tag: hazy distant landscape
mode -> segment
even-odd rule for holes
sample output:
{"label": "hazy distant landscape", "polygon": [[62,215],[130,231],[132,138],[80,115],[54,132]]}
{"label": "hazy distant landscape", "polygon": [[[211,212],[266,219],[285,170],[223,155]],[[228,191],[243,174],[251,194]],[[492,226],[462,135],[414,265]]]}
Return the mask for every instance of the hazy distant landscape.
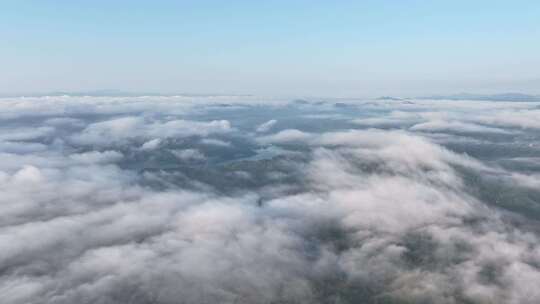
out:
{"label": "hazy distant landscape", "polygon": [[182,0],[128,1],[0,0],[0,304],[540,304],[540,0],[493,1],[483,0],[423,1],[419,0],[335,1],[291,0],[255,1]]}
{"label": "hazy distant landscape", "polygon": [[38,96],[0,98],[0,191],[0,257],[2,302],[11,303],[538,303],[540,276],[540,102],[380,98],[376,99],[267,99],[250,96]]}

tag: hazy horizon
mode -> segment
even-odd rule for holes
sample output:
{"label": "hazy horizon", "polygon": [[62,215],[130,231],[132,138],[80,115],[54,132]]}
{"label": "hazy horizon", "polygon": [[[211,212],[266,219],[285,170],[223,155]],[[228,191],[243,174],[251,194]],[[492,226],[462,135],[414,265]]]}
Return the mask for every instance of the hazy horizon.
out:
{"label": "hazy horizon", "polygon": [[413,99],[437,99],[464,100],[468,99],[475,100],[481,98],[488,101],[492,96],[494,101],[525,101],[523,100],[515,100],[516,97],[521,98],[530,99],[530,101],[535,101],[540,98],[540,94],[525,92],[509,92],[503,91],[488,93],[454,92],[447,94],[428,94],[413,96],[390,95],[356,96],[327,96],[305,95],[260,95],[245,93],[223,93],[201,92],[184,92],[128,91],[112,89],[100,89],[96,90],[66,91],[59,90],[43,92],[16,92],[0,94],[0,98],[26,97],[67,96],[107,97],[129,97],[158,96],[174,96],[197,97],[251,97],[255,98],[292,100],[297,99],[332,100],[372,100],[390,98]]}

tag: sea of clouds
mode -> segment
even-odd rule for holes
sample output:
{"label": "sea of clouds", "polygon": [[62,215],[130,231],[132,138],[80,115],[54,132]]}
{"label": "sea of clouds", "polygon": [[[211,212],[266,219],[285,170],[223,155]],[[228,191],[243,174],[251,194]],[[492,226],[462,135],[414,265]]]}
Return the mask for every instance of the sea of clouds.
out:
{"label": "sea of clouds", "polygon": [[536,304],[540,300],[540,103],[520,102],[405,100],[284,100],[249,97],[189,97],[181,96],[91,97],[52,96],[0,98],[0,303],[19,303],[134,303],[465,303]]}

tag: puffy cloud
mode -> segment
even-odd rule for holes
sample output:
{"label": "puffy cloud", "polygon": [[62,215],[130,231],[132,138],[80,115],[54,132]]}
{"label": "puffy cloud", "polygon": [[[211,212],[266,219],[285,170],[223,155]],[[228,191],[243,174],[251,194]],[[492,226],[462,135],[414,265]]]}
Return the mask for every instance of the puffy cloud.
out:
{"label": "puffy cloud", "polygon": [[[444,132],[462,127],[481,128],[480,133],[500,134],[507,126],[480,122],[481,112],[519,111],[530,106],[515,104],[458,103],[454,106],[423,101],[408,105],[384,103],[365,106],[386,109],[402,130],[346,129],[303,132],[292,128],[268,135],[236,134],[250,145],[247,152],[226,139],[233,129],[228,121],[206,117],[202,120],[183,120],[175,115],[188,109],[171,99],[158,100],[155,107],[164,112],[159,115],[131,115],[138,112],[151,113],[155,110],[145,98],[92,99],[63,97],[53,102],[43,101],[58,108],[42,108],[40,103],[26,100],[8,101],[17,109],[1,115],[13,120],[7,128],[14,131],[1,139],[0,186],[0,292],[5,303],[161,303],[362,303],[537,303],[540,295],[535,285],[540,279],[540,252],[537,221],[525,213],[502,212],[497,202],[478,194],[477,176],[501,182],[512,189],[524,189],[523,195],[533,202],[537,195],[538,173],[497,166],[498,159],[477,159],[441,145],[417,131]],[[214,166],[194,144],[223,146],[225,142],[232,157]],[[530,156],[514,157],[525,161],[527,170],[533,169],[535,133],[521,130],[515,134],[528,140],[523,148]],[[93,118],[48,117],[31,122],[37,126],[34,132],[22,118],[31,115],[62,116],[95,113]],[[193,135],[204,137],[217,133],[222,140],[207,138],[185,139]],[[265,145],[300,144],[287,150]],[[254,152],[271,156],[245,160]],[[124,145],[114,150],[107,146],[121,141]],[[406,105],[413,113],[401,113]],[[209,107],[208,103],[202,103],[200,112]],[[191,162],[177,167],[178,160]]]}
{"label": "puffy cloud", "polygon": [[36,128],[32,128],[26,129],[27,128],[5,129],[1,130],[0,140],[7,141],[23,141],[34,140],[46,137],[54,133],[55,129],[51,127],[40,127]]}
{"label": "puffy cloud", "polygon": [[495,113],[491,113],[488,115],[481,115],[481,114],[474,118],[474,119],[487,124],[510,127],[540,129],[540,110],[521,110],[513,109],[511,110],[499,111]]}
{"label": "puffy cloud", "polygon": [[48,150],[48,146],[40,143],[23,142],[0,141],[0,151],[2,152],[20,154],[30,153],[44,151]]}
{"label": "puffy cloud", "polygon": [[196,160],[202,160],[206,159],[205,155],[198,150],[196,149],[186,149],[182,150],[176,150],[172,151],[173,154],[180,159],[185,161]]}
{"label": "puffy cloud", "polygon": [[157,148],[158,148],[161,143],[162,140],[160,138],[156,138],[151,140],[150,140],[144,143],[141,147],[142,150],[153,150]]}
{"label": "puffy cloud", "polygon": [[201,143],[205,145],[208,145],[224,147],[230,147],[231,145],[231,143],[229,142],[217,139],[209,138],[204,138],[200,140],[200,144]]}
{"label": "puffy cloud", "polygon": [[247,96],[122,96],[66,96],[15,97],[0,98],[0,118],[12,120],[17,119],[42,117],[53,118],[57,117],[61,118],[91,115],[101,115],[105,116],[116,115],[126,116],[155,115],[166,113],[172,115],[181,115],[218,108],[236,108],[244,106],[262,105],[274,107],[284,106],[290,104],[291,100],[270,98],[264,99]]}
{"label": "puffy cloud", "polygon": [[78,163],[87,164],[106,163],[113,162],[117,162],[123,158],[123,154],[116,151],[106,151],[102,152],[96,151],[89,151],[91,152],[77,153],[69,155],[70,159]]}
{"label": "puffy cloud", "polygon": [[70,139],[77,144],[100,145],[105,145],[117,142],[124,142],[124,140],[142,138],[142,139],[155,138],[169,138],[193,136],[206,136],[213,133],[223,133],[230,132],[232,129],[229,122],[225,120],[216,120],[208,122],[191,121],[183,120],[155,121],[148,121],[139,117],[124,117],[91,124],[79,133],[76,134]]}
{"label": "puffy cloud", "polygon": [[312,138],[312,135],[308,133],[295,129],[287,129],[274,134],[258,138],[258,142],[265,144],[276,144],[297,143],[302,143],[308,141]]}

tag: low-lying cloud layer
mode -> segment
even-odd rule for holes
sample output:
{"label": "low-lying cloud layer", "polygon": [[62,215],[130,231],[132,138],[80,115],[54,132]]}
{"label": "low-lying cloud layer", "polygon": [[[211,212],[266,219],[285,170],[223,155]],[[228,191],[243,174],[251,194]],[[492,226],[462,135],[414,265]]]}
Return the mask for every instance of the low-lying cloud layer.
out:
{"label": "low-lying cloud layer", "polygon": [[540,148],[538,104],[479,101],[359,101],[343,102],[256,100],[245,98],[127,97],[64,97],[1,99],[0,172],[0,293],[3,303],[355,303],[489,303],[531,304],[540,302],[540,222],[540,166],[537,158]]}

